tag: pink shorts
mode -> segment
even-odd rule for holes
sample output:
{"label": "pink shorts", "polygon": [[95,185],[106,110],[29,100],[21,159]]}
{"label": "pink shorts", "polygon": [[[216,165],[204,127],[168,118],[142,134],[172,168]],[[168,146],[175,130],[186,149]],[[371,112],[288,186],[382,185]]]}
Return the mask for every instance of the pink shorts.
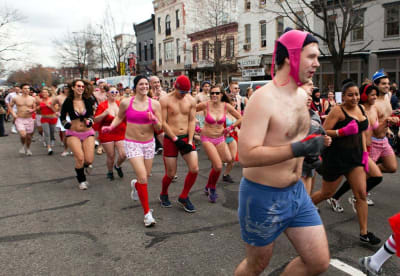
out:
{"label": "pink shorts", "polygon": [[144,159],[152,159],[154,158],[155,150],[155,140],[154,138],[148,141],[138,141],[129,139],[125,139],[124,142],[124,146],[127,159],[130,159],[136,157],[144,157]]}
{"label": "pink shorts", "polygon": [[374,162],[377,162],[378,159],[382,157],[391,156],[389,155],[394,155],[394,152],[388,141],[387,137],[381,139],[379,138],[372,137],[372,143],[371,143],[369,155]]}
{"label": "pink shorts", "polygon": [[207,136],[201,135],[201,141],[204,142],[210,142],[216,146],[224,142],[225,142],[225,138],[226,137],[222,136],[216,138],[212,138]]}
{"label": "pink shorts", "polygon": [[34,119],[30,118],[17,118],[15,121],[15,125],[17,130],[19,131],[23,131],[30,134],[34,132]]}

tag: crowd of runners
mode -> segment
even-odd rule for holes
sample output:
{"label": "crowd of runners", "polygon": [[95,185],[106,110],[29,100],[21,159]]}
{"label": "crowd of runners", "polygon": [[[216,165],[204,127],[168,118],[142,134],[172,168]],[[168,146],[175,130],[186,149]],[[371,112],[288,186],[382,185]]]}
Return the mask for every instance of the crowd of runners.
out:
{"label": "crowd of runners", "polygon": [[[236,268],[235,275],[258,275],[269,265],[275,239],[284,232],[300,256],[290,261],[282,275],[317,275],[327,270],[330,258],[327,236],[316,206],[326,200],[334,212],[343,213],[341,198],[351,189],[348,200],[358,219],[360,242],[377,245],[382,242],[368,227],[368,208],[375,204],[369,192],[382,182],[385,173],[395,173],[397,169],[396,153],[389,142],[398,139],[399,118],[393,105],[390,80],[383,70],[379,70],[359,87],[350,79],[343,82],[340,105],[336,103],[333,92],[329,92],[326,99],[322,99],[320,91],[313,86],[312,79],[318,67],[319,48],[317,40],[311,34],[290,29],[277,40],[275,47],[272,72],[273,81],[255,91],[250,88],[241,97],[238,82],[231,82],[227,89],[207,81],[192,86],[188,76],[178,76],[170,93],[163,91],[158,77],[135,76],[133,89],[111,86],[101,79],[94,83],[80,79],[75,80],[57,91],[44,86],[36,96],[29,84],[22,84],[11,91],[5,99],[5,104],[13,118],[13,126],[19,134],[21,145],[19,153],[30,156],[32,137],[36,127],[47,154],[52,155],[57,131],[64,148],[62,156],[73,155],[75,171],[79,189],[84,190],[90,188],[87,176],[92,172],[95,152],[106,154],[106,181],[114,180],[114,170],[120,178],[125,177],[121,166],[127,159],[137,177],[130,182],[132,200],[139,200],[143,208],[145,227],[156,225],[148,197],[148,187],[154,156],[162,153],[165,169],[159,197],[161,207],[168,208],[172,207],[168,192],[169,185],[176,180],[178,154],[182,155],[187,167],[187,172],[177,204],[190,214],[197,211],[188,194],[195,183],[199,171],[197,149],[200,143],[212,166],[204,190],[210,204],[218,200],[217,184],[222,172],[222,180],[229,183],[236,182],[229,174],[238,160],[243,168],[243,176],[240,182],[238,211],[241,234],[246,246],[246,257]],[[384,262],[394,254],[400,255],[400,213],[389,219],[394,232],[374,255],[361,258],[358,263],[367,275],[379,275]],[[316,173],[322,176],[321,190],[313,191]]]}

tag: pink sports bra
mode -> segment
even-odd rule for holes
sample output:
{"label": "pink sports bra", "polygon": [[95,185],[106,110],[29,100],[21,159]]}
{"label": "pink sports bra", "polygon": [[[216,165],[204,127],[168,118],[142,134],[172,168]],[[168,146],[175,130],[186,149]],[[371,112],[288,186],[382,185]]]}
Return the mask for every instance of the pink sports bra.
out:
{"label": "pink sports bra", "polygon": [[151,103],[151,99],[149,97],[148,100],[148,106],[147,110],[143,111],[139,111],[134,109],[132,105],[132,103],[134,99],[134,97],[132,97],[128,108],[126,112],[126,116],[127,122],[134,124],[152,124],[148,117],[148,111],[150,111],[153,113],[154,113],[152,109]]}
{"label": "pink sports bra", "polygon": [[379,125],[379,121],[377,119],[373,125],[371,125],[373,126],[369,125],[368,130],[372,130],[370,129],[375,130],[377,129]]}
{"label": "pink sports bra", "polygon": [[205,118],[205,122],[209,124],[220,124],[218,125],[224,124],[224,123],[226,119],[226,104],[225,102],[224,110],[224,114],[222,118],[217,121],[210,115],[209,110],[209,106],[207,102],[207,114]]}

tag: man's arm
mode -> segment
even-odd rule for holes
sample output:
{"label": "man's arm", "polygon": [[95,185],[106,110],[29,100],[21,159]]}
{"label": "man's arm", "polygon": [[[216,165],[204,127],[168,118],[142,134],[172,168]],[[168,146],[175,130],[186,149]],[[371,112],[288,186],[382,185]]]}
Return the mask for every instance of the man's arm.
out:
{"label": "man's arm", "polygon": [[169,97],[165,96],[167,97],[162,97],[159,102],[160,102],[161,108],[162,127],[167,136],[168,136],[173,139],[176,136],[172,131],[167,121],[168,107],[168,101]]}
{"label": "man's arm", "polygon": [[272,114],[271,108],[271,104],[266,104],[265,94],[256,93],[249,99],[248,107],[242,120],[241,130],[239,134],[238,153],[239,151],[239,161],[243,167],[257,167],[273,165],[294,158],[290,144],[279,146],[264,146],[264,142]]}
{"label": "man's arm", "polygon": [[192,144],[194,134],[195,130],[196,118],[195,119],[196,111],[196,103],[195,99],[191,97],[190,101],[191,103],[191,107],[189,115],[188,128],[188,144]]}
{"label": "man's arm", "polygon": [[14,119],[18,118],[17,117],[17,114],[14,112],[13,107],[16,103],[15,102],[15,98],[16,97],[12,98],[9,104],[8,110],[9,110]]}

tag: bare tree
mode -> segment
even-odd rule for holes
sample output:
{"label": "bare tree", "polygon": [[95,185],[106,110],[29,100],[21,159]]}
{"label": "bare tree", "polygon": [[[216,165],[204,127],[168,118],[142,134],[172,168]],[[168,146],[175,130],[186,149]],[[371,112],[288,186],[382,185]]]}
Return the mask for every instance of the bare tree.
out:
{"label": "bare tree", "polygon": [[109,68],[113,68],[114,72],[119,75],[121,74],[121,69],[119,65],[127,62],[126,58],[127,58],[130,52],[135,52],[135,41],[132,40],[133,35],[126,35],[122,34],[122,28],[121,31],[117,31],[117,26],[113,15],[110,8],[106,8],[105,11],[102,23],[100,29],[102,40],[102,47],[103,57],[105,62]]}
{"label": "bare tree", "polygon": [[88,26],[84,30],[70,33],[66,33],[64,37],[53,41],[57,49],[57,53],[61,63],[64,66],[76,67],[79,70],[81,78],[87,77],[88,70],[90,66],[94,66],[98,60],[97,56],[96,51],[98,45],[94,39],[92,27]]}
{"label": "bare tree", "polygon": [[[351,32],[359,30],[361,26],[365,26],[363,21],[362,6],[365,0],[359,0],[355,1],[347,0],[316,0],[312,1],[306,0],[280,0],[278,1],[272,0],[271,4],[276,4],[279,8],[273,9],[266,8],[266,10],[271,11],[280,16],[287,18],[299,29],[305,30],[319,39],[327,47],[334,70],[335,90],[341,86],[342,67],[345,55],[364,50],[372,43],[372,40],[366,42],[360,47],[351,51],[346,52],[347,41],[349,40]],[[322,28],[314,28],[321,23]],[[311,24],[315,17],[315,25]],[[329,54],[322,51],[322,55]]]}
{"label": "bare tree", "polygon": [[234,46],[229,43],[234,36],[233,33],[237,32],[237,24],[236,19],[232,15],[237,15],[234,11],[236,8],[236,1],[224,0],[203,0],[200,4],[208,8],[205,15],[197,18],[199,26],[205,26],[206,28],[201,31],[207,39],[207,42],[203,41],[202,47],[203,58],[206,56],[205,60],[211,65],[213,74],[217,83],[221,83],[220,72],[233,72],[237,70],[236,61],[233,54],[228,54],[234,50]]}

